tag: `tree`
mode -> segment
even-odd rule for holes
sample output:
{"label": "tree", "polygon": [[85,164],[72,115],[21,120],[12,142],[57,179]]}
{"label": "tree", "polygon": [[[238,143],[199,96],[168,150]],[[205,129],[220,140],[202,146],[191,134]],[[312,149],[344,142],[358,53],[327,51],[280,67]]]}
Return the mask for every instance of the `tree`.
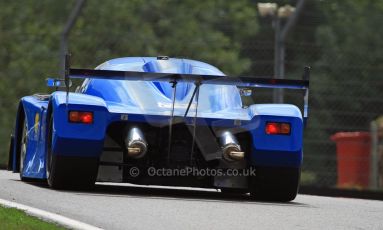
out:
{"label": "tree", "polygon": [[370,122],[383,112],[382,101],[382,91],[383,81],[381,76],[383,68],[383,54],[379,48],[383,46],[383,30],[379,23],[383,21],[383,2],[371,0],[362,1],[354,0],[333,0],[331,1],[323,1],[319,4],[321,13],[323,17],[316,33],[316,40],[319,47],[318,58],[313,67],[313,74],[310,84],[310,116],[309,125],[305,135],[305,153],[309,156],[305,157],[305,167],[318,173],[321,180],[315,184],[323,186],[335,183],[336,177],[335,143],[329,139],[332,134],[342,131],[368,131]]}
{"label": "tree", "polygon": [[[224,71],[230,74],[239,74],[248,70],[250,66],[250,60],[240,54],[243,47],[242,41],[254,35],[258,27],[255,9],[255,5],[248,0],[227,1],[221,0],[196,1],[190,0],[163,0],[151,1],[137,0],[127,1],[123,0],[107,1],[96,0],[87,2],[82,14],[76,24],[69,39],[69,48],[73,55],[74,64],[78,66],[92,68],[109,59],[124,56],[151,56],[164,55],[197,59],[215,64]],[[50,1],[46,0],[38,1],[28,0],[20,1],[0,2],[0,111],[1,115],[0,146],[4,146],[0,151],[0,163],[5,162],[8,150],[6,147],[13,128],[18,99],[23,96],[36,92],[48,91],[44,85],[44,79],[50,76],[56,76],[60,73],[58,52],[60,35],[70,11],[74,5],[74,1]]]}
{"label": "tree", "polygon": [[110,57],[127,56],[156,56],[160,54],[169,56],[194,58],[215,64],[230,74],[239,74],[247,70],[250,65],[250,61],[240,56],[241,42],[246,38],[254,35],[257,30],[255,7],[246,0],[234,1],[225,1],[221,0],[198,2],[192,0],[180,1],[169,0],[147,1],[126,1],[118,0],[106,5],[100,8],[98,4],[87,5],[83,15],[74,29],[71,39],[73,51],[81,64],[96,65]]}
{"label": "tree", "polygon": [[383,18],[383,3],[379,1],[367,0],[369,1],[359,1],[355,0],[343,1],[332,1],[323,5],[323,10],[328,22],[319,28],[317,34],[317,39],[322,49],[322,55],[317,63],[316,69],[321,73],[316,100],[320,106],[331,108],[331,115],[327,115],[328,121],[338,126],[332,126],[333,130],[338,129],[350,130],[357,129],[367,129],[370,121],[383,112],[383,107],[377,106],[377,102],[381,102],[383,82],[381,76],[383,68],[383,54],[378,47],[383,47],[383,28],[379,25]]}

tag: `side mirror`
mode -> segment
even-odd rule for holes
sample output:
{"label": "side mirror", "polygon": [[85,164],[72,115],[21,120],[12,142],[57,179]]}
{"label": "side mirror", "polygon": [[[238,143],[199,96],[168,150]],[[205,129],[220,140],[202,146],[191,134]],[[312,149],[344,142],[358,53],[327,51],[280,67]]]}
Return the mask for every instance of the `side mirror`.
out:
{"label": "side mirror", "polygon": [[[61,87],[65,87],[65,83],[63,79],[59,79],[49,78],[47,79],[46,80],[46,85],[49,87],[53,87],[57,88]],[[70,80],[69,84],[69,88],[72,84],[72,83]]]}
{"label": "side mirror", "polygon": [[239,91],[241,96],[245,96],[247,97],[252,95],[252,89],[248,88],[240,88]]}
{"label": "side mirror", "polygon": [[61,83],[60,80],[51,78],[47,78],[49,79],[46,79],[46,85],[49,87],[60,87]]}

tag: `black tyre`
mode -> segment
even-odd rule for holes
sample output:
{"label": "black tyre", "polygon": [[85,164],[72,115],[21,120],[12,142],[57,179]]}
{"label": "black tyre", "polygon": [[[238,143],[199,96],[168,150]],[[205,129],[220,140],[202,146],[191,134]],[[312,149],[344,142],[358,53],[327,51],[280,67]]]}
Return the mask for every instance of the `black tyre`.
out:
{"label": "black tyre", "polygon": [[13,158],[14,142],[14,137],[15,136],[11,135],[10,142],[9,151],[8,162],[7,169],[8,171],[12,171],[13,169]]}
{"label": "black tyre", "polygon": [[250,193],[252,197],[259,200],[274,201],[286,202],[294,200],[298,192],[299,186],[301,168],[292,168],[270,167],[257,167],[256,170],[256,176],[250,178]]}
{"label": "black tyre", "polygon": [[98,158],[78,157],[74,157],[62,156],[52,153],[52,144],[53,116],[52,114],[48,127],[46,163],[47,182],[50,187],[54,189],[65,189],[84,190],[88,190],[93,188],[97,177],[98,167]]}

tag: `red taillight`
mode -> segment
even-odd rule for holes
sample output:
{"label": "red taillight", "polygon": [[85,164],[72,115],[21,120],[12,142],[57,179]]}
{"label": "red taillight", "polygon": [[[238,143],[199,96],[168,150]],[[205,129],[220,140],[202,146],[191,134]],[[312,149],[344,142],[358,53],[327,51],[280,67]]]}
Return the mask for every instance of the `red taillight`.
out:
{"label": "red taillight", "polygon": [[265,130],[266,134],[273,135],[289,135],[291,131],[291,127],[289,123],[270,122],[267,122],[266,125]]}
{"label": "red taillight", "polygon": [[93,122],[93,114],[92,112],[74,111],[70,111],[69,114],[69,121],[73,123],[77,123],[92,124]]}
{"label": "red taillight", "polygon": [[279,132],[279,127],[278,123],[267,123],[266,126],[265,130],[267,134],[278,134]]}

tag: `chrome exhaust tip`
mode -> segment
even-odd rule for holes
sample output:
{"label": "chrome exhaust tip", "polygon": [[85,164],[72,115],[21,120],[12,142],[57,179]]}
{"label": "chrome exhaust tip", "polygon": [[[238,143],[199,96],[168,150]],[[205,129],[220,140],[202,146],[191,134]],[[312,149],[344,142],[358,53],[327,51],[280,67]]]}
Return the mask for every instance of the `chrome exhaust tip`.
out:
{"label": "chrome exhaust tip", "polygon": [[230,151],[226,154],[231,160],[235,160],[238,161],[243,160],[245,155],[243,151]]}
{"label": "chrome exhaust tip", "polygon": [[127,155],[132,158],[137,159],[144,157],[146,154],[148,145],[141,130],[138,128],[131,128],[127,133],[127,135],[125,139],[125,144],[127,151]]}
{"label": "chrome exhaust tip", "polygon": [[230,132],[226,131],[221,135],[220,140],[222,148],[222,153],[223,159],[224,159],[230,162],[243,160],[245,157],[245,153],[242,151],[240,146],[234,135],[233,136]]}

